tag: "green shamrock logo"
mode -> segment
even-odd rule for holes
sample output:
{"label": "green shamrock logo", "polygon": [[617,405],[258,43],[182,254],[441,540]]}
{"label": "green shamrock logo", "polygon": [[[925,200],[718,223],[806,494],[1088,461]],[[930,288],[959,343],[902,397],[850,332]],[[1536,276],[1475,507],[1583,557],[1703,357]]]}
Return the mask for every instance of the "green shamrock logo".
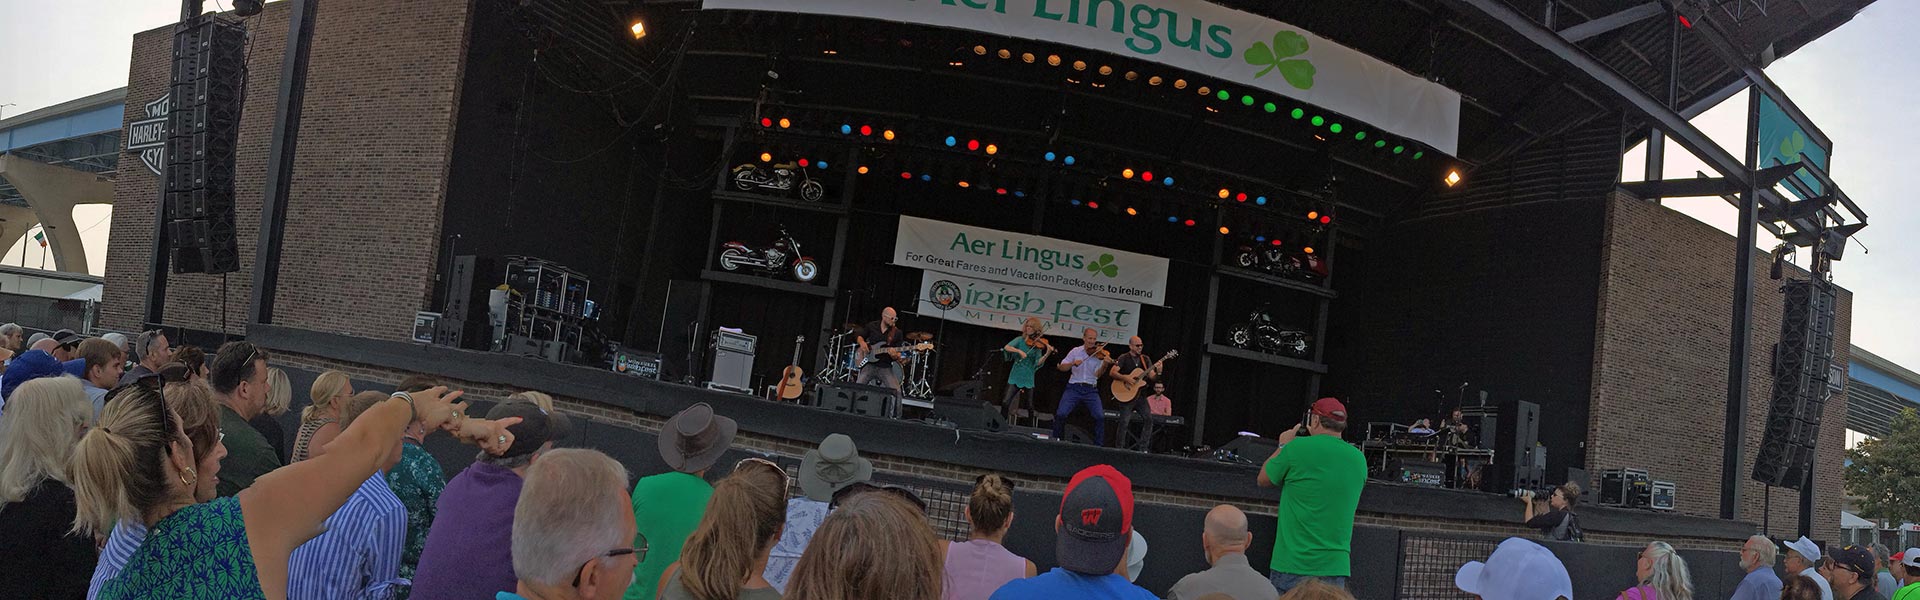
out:
{"label": "green shamrock logo", "polygon": [[1799,163],[1801,154],[1806,146],[1806,140],[1802,132],[1796,131],[1781,141],[1779,148],[1784,164]]}
{"label": "green shamrock logo", "polygon": [[1306,90],[1313,87],[1316,69],[1312,63],[1305,59],[1288,59],[1305,53],[1308,49],[1308,41],[1297,32],[1283,30],[1274,34],[1271,45],[1264,42],[1257,42],[1245,52],[1243,58],[1248,64],[1263,68],[1254,78],[1262,77],[1277,68],[1287,82],[1298,89]]}
{"label": "green shamrock logo", "polygon": [[1089,271],[1096,274],[1102,274],[1110,278],[1117,277],[1118,271],[1114,256],[1110,254],[1102,254],[1097,260],[1087,266]]}

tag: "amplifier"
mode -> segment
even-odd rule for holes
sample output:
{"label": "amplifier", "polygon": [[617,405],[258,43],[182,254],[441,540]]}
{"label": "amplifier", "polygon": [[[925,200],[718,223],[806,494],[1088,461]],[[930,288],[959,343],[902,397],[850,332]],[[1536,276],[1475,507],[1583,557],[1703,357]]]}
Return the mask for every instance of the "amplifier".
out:
{"label": "amplifier", "polygon": [[1385,474],[1390,481],[1435,487],[1442,487],[1445,483],[1446,468],[1442,463],[1436,462],[1407,459],[1395,459],[1387,463]]}
{"label": "amplifier", "polygon": [[1659,510],[1673,510],[1676,486],[1673,482],[1665,481],[1654,481],[1650,483],[1651,499],[1650,507]]}
{"label": "amplifier", "polygon": [[1622,468],[1605,470],[1601,472],[1599,502],[1601,506],[1636,508],[1645,508],[1651,504],[1651,481],[1647,471],[1643,469]]}

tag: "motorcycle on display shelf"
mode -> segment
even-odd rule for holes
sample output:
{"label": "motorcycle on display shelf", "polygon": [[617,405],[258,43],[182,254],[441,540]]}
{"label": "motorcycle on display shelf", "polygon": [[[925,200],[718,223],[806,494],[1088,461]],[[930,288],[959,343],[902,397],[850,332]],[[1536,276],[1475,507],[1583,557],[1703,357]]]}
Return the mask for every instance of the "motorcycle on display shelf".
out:
{"label": "motorcycle on display shelf", "polygon": [[1265,304],[1253,310],[1245,322],[1234,324],[1227,330],[1227,341],[1233,346],[1245,349],[1252,349],[1299,358],[1306,358],[1309,353],[1309,335],[1304,331],[1275,325]]}
{"label": "motorcycle on display shelf", "polygon": [[1311,282],[1319,281],[1327,275],[1326,265],[1318,254],[1290,253],[1278,246],[1260,247],[1241,245],[1235,255],[1234,264],[1240,268],[1261,271],[1269,274]]}
{"label": "motorcycle on display shelf", "polygon": [[743,192],[759,189],[789,192],[798,187],[800,197],[809,202],[819,202],[824,195],[824,188],[821,184],[810,179],[805,169],[793,163],[780,163],[767,167],[750,163],[741,165],[732,170],[732,180],[734,187]]}
{"label": "motorcycle on display shelf", "polygon": [[800,245],[783,226],[779,226],[779,239],[769,246],[757,249],[738,241],[729,241],[722,244],[719,259],[720,267],[728,272],[748,268],[770,276],[784,271],[799,283],[810,283],[818,276],[818,267],[812,258],[801,254]]}

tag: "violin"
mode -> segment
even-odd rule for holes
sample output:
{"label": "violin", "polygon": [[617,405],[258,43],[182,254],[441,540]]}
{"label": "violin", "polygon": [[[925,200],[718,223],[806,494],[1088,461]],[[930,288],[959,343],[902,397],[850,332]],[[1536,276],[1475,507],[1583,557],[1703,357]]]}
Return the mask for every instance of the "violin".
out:
{"label": "violin", "polygon": [[1038,334],[1031,334],[1026,336],[1025,340],[1027,345],[1033,348],[1045,351],[1052,351],[1050,343],[1042,336]]}

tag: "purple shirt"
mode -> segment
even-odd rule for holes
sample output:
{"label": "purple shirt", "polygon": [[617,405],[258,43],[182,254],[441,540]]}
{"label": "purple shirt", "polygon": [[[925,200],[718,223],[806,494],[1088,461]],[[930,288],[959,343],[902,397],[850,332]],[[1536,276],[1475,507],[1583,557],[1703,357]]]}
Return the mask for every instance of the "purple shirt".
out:
{"label": "purple shirt", "polygon": [[943,600],[987,600],[994,592],[1008,582],[1025,577],[1027,560],[1010,552],[1000,544],[991,541],[975,539],[964,542],[950,542],[945,561],[945,582],[943,589]]}
{"label": "purple shirt", "polygon": [[511,534],[514,510],[524,480],[509,469],[477,461],[454,477],[443,490],[413,582],[411,600],[465,600],[494,597],[498,592],[515,590],[517,581],[513,570],[511,554]]}

